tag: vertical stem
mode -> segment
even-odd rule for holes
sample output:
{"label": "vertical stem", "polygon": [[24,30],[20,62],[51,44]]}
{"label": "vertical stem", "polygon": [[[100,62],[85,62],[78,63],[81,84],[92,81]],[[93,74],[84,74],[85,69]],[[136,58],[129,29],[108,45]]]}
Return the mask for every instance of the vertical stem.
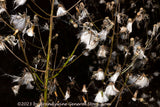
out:
{"label": "vertical stem", "polygon": [[[109,67],[111,58],[112,56],[113,47],[114,43],[113,45],[114,41],[114,39],[116,26],[116,15],[115,18],[112,14],[112,17],[114,17],[114,24],[115,24],[113,29],[113,33],[111,39],[110,53],[107,64],[105,71],[105,75],[107,75],[107,71]],[[117,12],[117,10],[118,6],[116,4],[116,8],[115,12]],[[118,2],[119,4],[119,1]],[[113,12],[112,13],[113,15]]]}
{"label": "vertical stem", "polygon": [[43,106],[47,107],[46,102],[47,104],[47,93],[48,79],[48,74],[49,70],[50,66],[49,68],[50,57],[51,45],[52,36],[52,32],[53,20],[53,16],[52,18],[53,14],[54,4],[54,0],[52,0],[51,12],[50,21],[50,30],[49,35],[48,48],[47,60],[46,67],[45,75],[44,86],[44,90],[45,88],[44,93],[44,103],[45,105]]}

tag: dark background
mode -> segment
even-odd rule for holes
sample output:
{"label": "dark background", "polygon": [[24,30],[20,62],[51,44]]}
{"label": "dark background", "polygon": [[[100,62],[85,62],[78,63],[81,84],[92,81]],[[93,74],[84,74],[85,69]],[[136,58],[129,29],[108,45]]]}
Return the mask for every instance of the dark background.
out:
{"label": "dark background", "polygon": [[[40,94],[40,92],[35,89],[33,90],[25,90],[25,86],[20,88],[19,93],[16,97],[10,88],[15,85],[10,77],[3,76],[4,73],[15,75],[20,75],[24,67],[24,65],[15,58],[9,53],[11,52],[7,51],[0,51],[0,107],[16,107],[18,102],[38,102]],[[53,34],[58,33],[59,37],[53,42],[52,47],[56,44],[60,45],[59,46],[58,55],[58,60],[63,56],[68,56],[72,51],[74,47],[78,40],[75,35],[79,33],[82,28],[74,28],[69,22],[70,18],[66,16],[60,18],[54,19],[54,27]],[[64,92],[66,91],[67,85],[66,85],[69,81],[68,76],[74,77],[80,88],[84,84],[88,85],[90,81],[90,77],[93,73],[89,72],[89,65],[93,65],[96,69],[100,65],[94,65],[93,61],[97,59],[96,58],[92,51],[89,57],[83,56],[74,63],[68,67],[64,69],[64,71],[59,75],[57,79]],[[112,14],[105,12],[105,5],[99,5],[98,2],[100,0],[82,0],[86,6],[89,12],[93,16],[93,20],[103,19],[103,18]],[[154,97],[157,100],[150,103],[149,107],[159,107],[155,102],[159,99],[160,101],[160,89],[159,84],[160,80],[159,75],[158,77],[154,77],[150,83],[149,87],[139,90],[139,96],[142,92],[147,93]],[[123,100],[119,104],[120,107],[125,107],[130,106],[143,107],[146,106],[139,102],[135,102],[131,101],[131,96],[129,92],[125,92],[122,96]],[[152,26],[160,20],[159,15],[160,17],[160,9],[158,6],[158,10],[156,7],[155,12],[151,12],[151,10],[147,10],[150,17],[149,27],[152,31]],[[16,14],[18,12],[22,13],[26,11],[26,5],[19,7],[15,10],[13,10],[13,1],[7,0],[7,7],[8,13],[12,14]],[[134,9],[130,9],[126,13],[129,17],[134,18],[135,15],[133,11],[140,8],[145,6],[146,0],[137,0],[137,5]],[[160,71],[159,66],[160,60],[153,62],[151,60],[149,69],[146,72],[150,77],[154,71]],[[49,0],[35,0],[37,4],[47,12],[50,13],[50,4]],[[32,61],[33,57],[37,55],[38,50],[28,44],[26,45],[30,48],[27,48],[26,52],[30,61]],[[59,0],[59,2],[63,4],[66,9],[70,8],[74,4],[79,0]],[[68,100],[71,102],[75,102],[79,101],[77,96],[83,94],[79,91],[78,93],[74,88],[71,92],[71,98]],[[6,35],[14,32],[7,27],[0,23],[4,28],[0,30],[0,35]],[[122,0],[121,3],[121,8],[127,9],[130,8],[130,3],[131,5],[132,0]],[[18,56],[24,59],[21,51],[16,46],[12,51]],[[50,18],[42,13],[33,5],[31,1],[28,0],[26,4],[30,4],[33,9],[43,16]],[[139,31],[135,28],[132,35],[145,35],[146,32]],[[47,42],[48,31],[42,31],[42,37],[44,42]],[[98,92],[91,88],[89,90],[93,97],[89,98],[92,102],[94,98],[93,94]],[[83,44],[78,49],[75,54],[78,55],[83,51]],[[34,14],[27,8],[27,14],[31,16],[32,20]],[[45,21],[40,18],[39,20],[40,26],[44,25]],[[154,0],[154,4],[160,5],[160,1]],[[76,11],[75,8],[70,11],[71,14],[75,14]],[[103,22],[99,22],[95,24],[99,27]],[[33,39],[25,36],[24,37],[30,41]],[[57,6],[55,6],[54,14],[56,12]],[[6,14],[1,15],[7,19]],[[34,43],[39,46],[39,43],[35,41]],[[130,90],[135,90],[134,88]]]}

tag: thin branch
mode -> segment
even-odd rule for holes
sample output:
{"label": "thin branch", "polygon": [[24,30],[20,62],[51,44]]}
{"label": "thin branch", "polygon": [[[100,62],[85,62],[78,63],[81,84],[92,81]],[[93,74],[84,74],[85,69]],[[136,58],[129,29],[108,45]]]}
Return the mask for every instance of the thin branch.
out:
{"label": "thin branch", "polygon": [[51,79],[56,78],[63,70],[67,65],[70,59],[74,54],[80,42],[80,40],[79,40],[71,54],[68,58],[64,65],[63,65],[62,69],[60,69],[58,73],[57,73],[53,76],[48,79]]}
{"label": "thin branch", "polygon": [[46,69],[45,75],[44,79],[45,77],[44,86],[44,90],[45,88],[44,95],[44,101],[45,105],[43,106],[47,107],[46,102],[47,104],[47,93],[48,89],[47,91],[48,87],[48,76],[50,65],[49,66],[50,60],[51,47],[52,37],[52,31],[53,23],[53,19],[52,15],[53,17],[54,4],[54,0],[52,0],[51,12],[50,21],[50,30],[49,35],[48,48],[47,58]]}

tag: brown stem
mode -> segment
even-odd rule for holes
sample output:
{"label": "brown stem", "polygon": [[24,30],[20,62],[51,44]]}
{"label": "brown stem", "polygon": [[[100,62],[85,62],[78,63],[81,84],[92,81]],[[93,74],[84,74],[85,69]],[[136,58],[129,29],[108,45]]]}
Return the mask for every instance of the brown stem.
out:
{"label": "brown stem", "polygon": [[50,21],[50,30],[49,35],[48,48],[47,58],[46,69],[45,75],[44,79],[45,77],[44,86],[44,90],[45,88],[44,95],[44,103],[45,105],[43,106],[47,107],[46,102],[47,104],[47,94],[48,80],[48,75],[50,67],[49,63],[50,61],[51,46],[52,37],[52,33],[53,21],[53,16],[52,18],[53,14],[54,4],[54,0],[52,0],[51,12]]}

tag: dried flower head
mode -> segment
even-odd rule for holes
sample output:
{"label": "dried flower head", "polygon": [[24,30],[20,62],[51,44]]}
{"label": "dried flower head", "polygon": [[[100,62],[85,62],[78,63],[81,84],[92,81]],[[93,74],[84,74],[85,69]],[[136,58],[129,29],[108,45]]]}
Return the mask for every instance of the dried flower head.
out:
{"label": "dried flower head", "polygon": [[105,58],[107,53],[106,47],[103,45],[102,44],[99,48],[98,53],[97,51],[97,56],[100,57]]}
{"label": "dried flower head", "polygon": [[106,10],[112,11],[114,9],[115,3],[114,1],[110,1],[112,2],[107,2],[106,5]]}
{"label": "dried flower head", "polygon": [[15,29],[19,29],[18,30],[23,32],[23,34],[24,34],[29,23],[30,17],[31,16],[27,16],[25,12],[22,16],[22,14],[16,15],[11,15],[11,19],[10,23],[14,26]]}
{"label": "dried flower head", "polygon": [[92,75],[92,78],[95,78],[97,80],[104,80],[105,78],[105,73],[104,75],[103,69],[100,68],[96,71],[97,72]]}
{"label": "dried flower head", "polygon": [[117,21],[118,23],[123,25],[128,19],[128,16],[126,14],[122,13],[118,13],[117,16]]}
{"label": "dried flower head", "polygon": [[102,28],[107,30],[108,31],[109,31],[113,28],[114,24],[109,18],[110,17],[105,17],[105,20],[104,18]]}
{"label": "dried flower head", "polygon": [[100,103],[104,103],[108,101],[109,101],[108,97],[104,94],[102,90],[99,90],[97,94],[96,95],[95,100],[94,98],[94,102]]}
{"label": "dried flower head", "polygon": [[129,81],[127,81],[131,84],[133,84],[133,83],[140,88],[143,88],[148,86],[149,84],[149,80],[144,73],[142,75],[138,75],[136,76],[130,75],[129,77]]}
{"label": "dried flower head", "polygon": [[133,23],[131,18],[129,18],[128,21],[127,25],[127,29],[129,32],[130,34],[132,31],[132,25]]}
{"label": "dried flower head", "polygon": [[130,38],[130,45],[132,48],[135,44],[135,42],[134,38]]}
{"label": "dried flower head", "polygon": [[6,0],[0,0],[0,14],[6,11]]}
{"label": "dried flower head", "polygon": [[86,94],[88,92],[85,84],[84,83],[82,90],[82,92]]}
{"label": "dried flower head", "polygon": [[132,98],[133,101],[136,101],[137,99],[138,90],[136,90]]}
{"label": "dried flower head", "polygon": [[57,14],[55,15],[59,16],[63,16],[67,14],[67,12],[63,6],[63,5],[60,4],[58,5]]}
{"label": "dried flower head", "polygon": [[91,30],[93,31],[85,31],[80,34],[80,38],[82,43],[86,44],[86,49],[90,50],[89,51],[95,48],[96,48],[97,44],[98,46],[99,40],[99,39],[97,35],[96,36],[97,31]]}
{"label": "dried flower head", "polygon": [[66,99],[70,98],[70,89],[68,87],[65,94],[65,99],[63,100],[68,100]]}
{"label": "dried flower head", "polygon": [[101,41],[105,41],[109,32],[105,29],[102,29],[98,34],[100,38]]}
{"label": "dried flower head", "polygon": [[6,41],[12,46],[16,46],[18,42],[19,41],[15,38],[16,37],[12,35],[8,35],[5,39],[5,41]]}
{"label": "dried flower head", "polygon": [[118,78],[120,74],[120,71],[118,70],[109,78],[109,82],[110,81],[114,83],[115,83]]}
{"label": "dried flower head", "polygon": [[19,8],[17,7],[21,6],[25,4],[27,0],[14,0],[14,4],[17,6],[13,9]]}
{"label": "dried flower head", "polygon": [[58,0],[54,0],[54,5],[58,5],[59,4]]}
{"label": "dried flower head", "polygon": [[107,2],[104,0],[99,0],[99,4],[105,4]]}
{"label": "dried flower head", "polygon": [[123,26],[120,28],[120,35],[122,40],[125,40],[129,38],[129,33],[127,27]]}
{"label": "dried flower head", "polygon": [[156,23],[158,24],[154,24],[153,27],[152,36],[155,36],[158,32],[159,26],[160,28],[160,23]]}
{"label": "dried flower head", "polygon": [[17,95],[20,87],[20,85],[16,85],[12,87],[12,91],[13,91],[15,95]]}
{"label": "dried flower head", "polygon": [[149,84],[149,80],[144,73],[136,80],[135,84],[138,86],[139,86],[139,88],[147,87]]}
{"label": "dried flower head", "polygon": [[138,57],[136,58],[140,59],[147,58],[144,53],[144,51],[141,47],[140,43],[138,42],[134,45],[133,50],[134,55],[138,55]]}
{"label": "dried flower head", "polygon": [[116,89],[115,84],[112,82],[110,82],[106,88],[104,94],[108,96],[115,96],[119,91],[120,90]]}
{"label": "dried flower head", "polygon": [[29,37],[33,37],[35,35],[34,30],[35,26],[33,24],[26,32]]}
{"label": "dried flower head", "polygon": [[3,41],[0,41],[0,51],[4,51],[5,50],[5,46]]}
{"label": "dried flower head", "polygon": [[23,76],[21,78],[19,82],[21,85],[26,85],[26,88],[29,89],[33,89],[34,87],[31,83],[33,80],[34,82],[34,79],[31,73],[29,72],[25,72]]}

